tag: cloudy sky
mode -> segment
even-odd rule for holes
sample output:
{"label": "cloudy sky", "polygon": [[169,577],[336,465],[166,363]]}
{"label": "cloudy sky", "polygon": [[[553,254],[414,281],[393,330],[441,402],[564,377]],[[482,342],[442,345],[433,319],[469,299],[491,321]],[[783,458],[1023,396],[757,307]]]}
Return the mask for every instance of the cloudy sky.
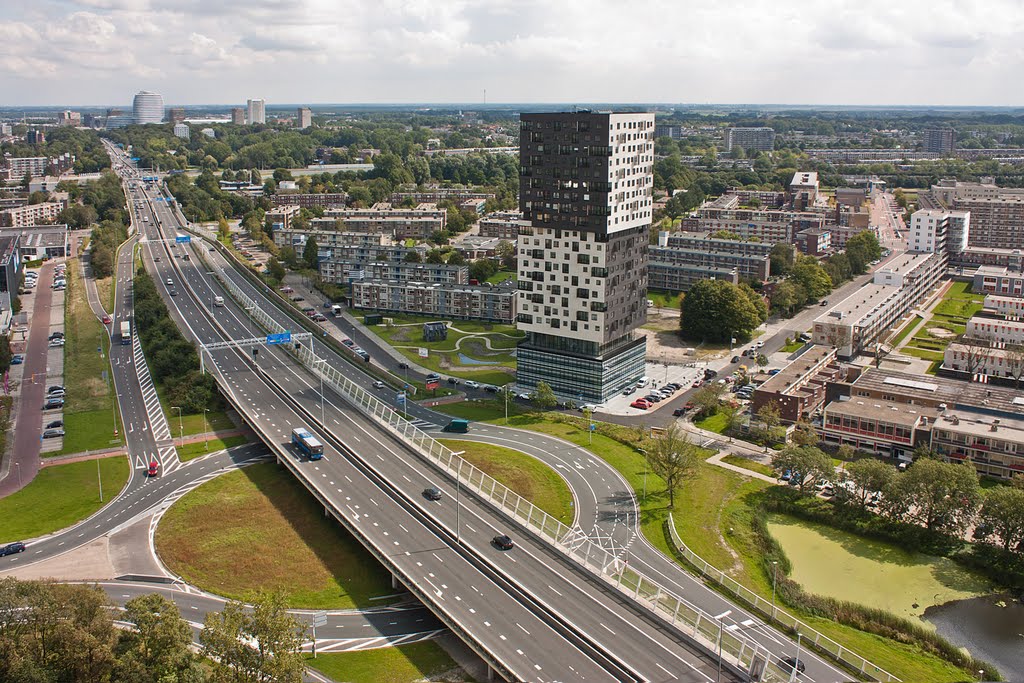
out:
{"label": "cloudy sky", "polygon": [[1019,87],[1024,59],[1024,7],[1019,0],[956,1],[944,0],[825,0],[790,3],[770,0],[247,0],[0,0],[0,105],[127,104],[138,89],[162,92],[166,103],[236,103],[258,96],[272,103],[367,102],[479,102],[486,88],[488,102],[619,102],[1024,105],[1024,91]]}

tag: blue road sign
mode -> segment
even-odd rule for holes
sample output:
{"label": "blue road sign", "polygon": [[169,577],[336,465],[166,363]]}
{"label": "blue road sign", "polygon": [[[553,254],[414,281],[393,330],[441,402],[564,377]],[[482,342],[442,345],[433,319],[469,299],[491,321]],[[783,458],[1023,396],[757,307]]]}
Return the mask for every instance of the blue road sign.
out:
{"label": "blue road sign", "polygon": [[596,425],[593,423],[592,422],[589,426],[591,432],[595,431],[596,429]]}
{"label": "blue road sign", "polygon": [[268,345],[283,344],[291,342],[291,331],[267,335],[266,342]]}
{"label": "blue road sign", "polygon": [[175,243],[190,243],[191,239],[191,235],[177,235],[175,239]]}
{"label": "blue road sign", "polygon": [[400,403],[404,403],[406,400],[406,394],[403,392],[398,392],[396,395],[396,402]]}

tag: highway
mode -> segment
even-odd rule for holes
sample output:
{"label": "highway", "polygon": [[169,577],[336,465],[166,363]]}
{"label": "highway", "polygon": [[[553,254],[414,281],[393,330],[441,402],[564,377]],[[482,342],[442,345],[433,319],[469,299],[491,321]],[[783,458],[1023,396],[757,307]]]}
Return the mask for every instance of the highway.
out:
{"label": "highway", "polygon": [[[248,418],[265,434],[284,442],[291,427],[306,424],[322,409],[333,434],[343,434],[348,446],[359,450],[358,457],[327,433],[319,432],[328,445],[326,458],[316,463],[292,463],[353,528],[372,526],[377,539],[386,530],[389,541],[405,550],[389,558],[403,574],[430,588],[431,607],[474,625],[474,637],[484,640],[524,679],[548,680],[574,678],[670,680],[710,680],[716,676],[708,655],[691,647],[605,586],[566,565],[565,560],[544,545],[523,537],[514,551],[502,554],[490,546],[491,535],[508,530],[509,523],[488,508],[467,497],[462,508],[461,544],[453,542],[455,514],[450,504],[428,504],[419,493],[439,476],[364,418],[330,395],[322,406],[314,379],[287,357],[263,347],[256,358],[232,348],[207,354],[237,405],[248,408]],[[221,329],[210,324],[202,303],[223,292],[213,287],[197,261],[198,251],[188,263],[173,255],[184,247],[167,245],[149,225],[145,250],[148,259],[159,248],[168,257],[148,264],[163,284],[170,278],[180,295],[166,298],[177,321],[202,343],[222,339],[225,333],[244,340],[250,336],[245,313],[231,303],[214,311]],[[602,652],[612,650],[629,665],[593,661]],[[156,211],[165,226],[173,220],[167,207],[158,202]],[[256,362],[263,374],[253,373],[249,364]],[[267,381],[271,376],[282,385],[278,390]],[[448,586],[460,586],[460,594],[452,595]],[[387,469],[385,478],[373,471]],[[387,506],[376,498],[392,499]],[[377,459],[372,469],[364,463]]]}

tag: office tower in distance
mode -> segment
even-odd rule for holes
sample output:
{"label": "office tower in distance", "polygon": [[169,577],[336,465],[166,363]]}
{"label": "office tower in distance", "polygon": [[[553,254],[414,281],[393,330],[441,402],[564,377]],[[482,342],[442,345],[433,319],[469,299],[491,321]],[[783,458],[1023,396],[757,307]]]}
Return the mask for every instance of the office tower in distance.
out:
{"label": "office tower in distance", "polygon": [[955,132],[951,129],[928,129],[922,132],[923,151],[928,153],[945,154],[951,154],[955,147]]}
{"label": "office tower in distance", "polygon": [[235,107],[231,109],[231,123],[234,125],[245,125],[246,121],[246,112],[245,108],[239,107]]}
{"label": "office tower in distance", "polygon": [[644,375],[646,338],[633,332],[646,321],[647,256],[652,212],[654,114],[645,113],[598,113],[582,112],[522,114],[520,141],[520,208],[524,216],[518,238],[518,326],[527,336],[517,347],[517,386],[530,390],[543,380],[562,398],[599,402],[608,399]]}
{"label": "office tower in distance", "polygon": [[157,124],[162,123],[164,116],[164,109],[162,95],[146,91],[142,91],[135,95],[133,105],[133,120],[135,124]]}
{"label": "office tower in distance", "polygon": [[775,131],[769,127],[734,127],[727,129],[725,135],[726,151],[730,152],[737,148],[755,152],[762,151],[771,152],[774,148]]}
{"label": "office tower in distance", "polygon": [[307,107],[299,107],[297,110],[296,126],[300,129],[304,129],[309,127],[312,125],[311,110]]}
{"label": "office tower in distance", "polygon": [[265,124],[265,101],[262,99],[249,99],[247,102],[247,123],[252,124]]}
{"label": "office tower in distance", "polygon": [[168,118],[170,123],[175,124],[184,122],[185,118],[185,109],[182,107],[171,107],[168,111]]}

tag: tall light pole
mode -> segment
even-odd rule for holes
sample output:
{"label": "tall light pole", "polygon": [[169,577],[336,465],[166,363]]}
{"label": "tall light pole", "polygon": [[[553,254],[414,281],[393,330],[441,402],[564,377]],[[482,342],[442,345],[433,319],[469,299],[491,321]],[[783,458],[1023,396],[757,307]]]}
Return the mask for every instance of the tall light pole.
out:
{"label": "tall light pole", "polygon": [[777,559],[772,561],[773,569],[772,598],[772,613],[771,617],[774,622],[776,615],[776,591],[777,569],[778,563]]}
{"label": "tall light pole", "polygon": [[179,415],[179,441],[183,443],[183,430],[182,415],[182,411],[181,407],[177,406],[169,406],[173,410],[177,410]]}
{"label": "tall light pole", "polygon": [[[324,383],[324,371],[322,365],[327,362],[328,359],[317,357],[314,351],[312,363],[321,365],[319,370],[320,382],[320,389],[321,425],[326,429],[325,418],[325,406]],[[311,338],[310,342],[311,346],[311,352],[313,349],[313,343]]]}
{"label": "tall light pole", "polygon": [[789,679],[789,683],[793,683],[795,680],[797,675],[800,662],[800,655],[802,634],[798,630],[797,635],[797,645],[796,656],[795,656]]}
{"label": "tall light pole", "polygon": [[204,444],[204,451],[208,451],[208,446],[210,426],[208,421],[207,414],[209,410],[208,408],[203,408],[204,421],[206,430]]}
{"label": "tall light pole", "polygon": [[[211,308],[210,306],[211,312],[214,305],[214,290],[211,283],[210,287],[211,303]],[[211,276],[215,276],[217,272],[213,271],[206,271],[206,275]]]}
{"label": "tall light pole", "polygon": [[724,619],[731,614],[732,610],[728,610],[714,617],[714,619],[718,621],[719,625],[718,650],[718,669],[716,683],[720,683],[721,679],[722,665],[722,644],[724,628]]}
{"label": "tall light pole", "polygon": [[508,426],[508,399],[510,391],[510,384],[506,384],[503,388],[503,392],[505,412],[505,425]]}
{"label": "tall light pole", "polygon": [[453,457],[458,457],[458,462],[456,474],[456,536],[457,544],[461,545],[460,504],[460,481],[461,466],[463,462],[461,457],[466,451],[461,451],[453,453]]}

